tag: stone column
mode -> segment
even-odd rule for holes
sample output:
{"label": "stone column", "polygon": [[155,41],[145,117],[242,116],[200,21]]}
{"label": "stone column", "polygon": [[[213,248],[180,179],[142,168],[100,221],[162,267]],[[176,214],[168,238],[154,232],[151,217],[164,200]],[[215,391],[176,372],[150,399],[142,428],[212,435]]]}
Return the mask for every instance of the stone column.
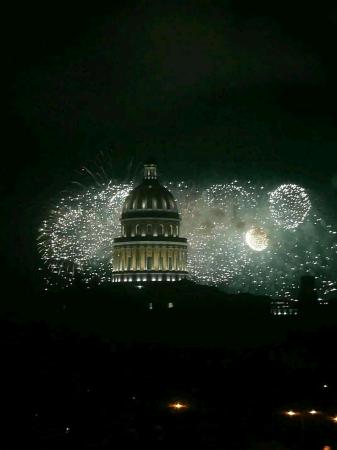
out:
{"label": "stone column", "polygon": [[[173,260],[172,247],[170,247],[172,246],[168,247],[167,252],[167,268],[168,270],[172,270],[173,269]],[[170,258],[171,260],[171,265],[172,267],[170,267],[169,262]]]}
{"label": "stone column", "polygon": [[168,264],[167,257],[167,246],[163,246],[162,248],[161,255],[162,253],[163,269],[165,272],[167,269],[167,262]]}
{"label": "stone column", "polygon": [[145,248],[146,247],[142,246],[140,248],[140,270],[144,271],[146,267],[145,254]]}
{"label": "stone column", "polygon": [[179,269],[181,272],[182,268],[182,264],[183,260],[182,254],[182,250],[180,247],[179,252]]}
{"label": "stone column", "polygon": [[159,262],[160,248],[159,246],[155,246],[153,250],[153,269],[157,271],[159,270]]}
{"label": "stone column", "polygon": [[136,254],[137,250],[136,246],[132,246],[131,248],[132,254],[132,259],[131,270],[135,271],[136,269]]}
{"label": "stone column", "polygon": [[173,267],[173,268],[176,272],[178,269],[178,250],[176,246],[174,249]]}
{"label": "stone column", "polygon": [[120,247],[120,271],[123,271],[124,265],[124,248],[122,247]]}

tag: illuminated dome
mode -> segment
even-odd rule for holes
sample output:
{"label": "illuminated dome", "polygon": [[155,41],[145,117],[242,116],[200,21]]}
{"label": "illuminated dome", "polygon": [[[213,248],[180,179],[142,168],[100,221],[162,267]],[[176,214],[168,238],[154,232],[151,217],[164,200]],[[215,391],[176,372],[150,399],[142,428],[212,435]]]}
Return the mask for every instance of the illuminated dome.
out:
{"label": "illuminated dome", "polygon": [[[161,185],[156,177],[156,171],[154,170],[152,178],[146,178],[145,176],[143,181],[140,185],[133,189],[125,201],[122,213],[122,219],[130,217],[145,217],[149,212],[152,216],[154,211],[157,215],[175,218],[179,218],[176,202],[173,196],[165,187]],[[148,166],[156,168],[155,167],[154,163]]]}
{"label": "illuminated dome", "polygon": [[178,281],[187,276],[187,239],[180,237],[180,217],[175,199],[169,191],[158,182],[157,175],[157,165],[153,162],[149,162],[144,165],[144,178],[140,185],[133,189],[126,199],[122,210],[121,221],[121,232],[122,236],[114,239],[113,260],[113,282],[120,282],[129,281],[133,282],[154,281]]}

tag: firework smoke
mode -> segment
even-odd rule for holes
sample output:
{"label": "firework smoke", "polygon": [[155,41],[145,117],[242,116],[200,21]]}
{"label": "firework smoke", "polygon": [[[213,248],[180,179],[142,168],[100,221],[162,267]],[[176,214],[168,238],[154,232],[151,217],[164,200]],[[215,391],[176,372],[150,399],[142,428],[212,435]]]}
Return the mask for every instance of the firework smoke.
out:
{"label": "firework smoke", "polygon": [[[243,185],[236,181],[199,188],[183,181],[166,184],[177,200],[182,218],[182,236],[188,237],[189,257],[188,267],[191,279],[201,283],[225,287],[233,292],[248,292],[292,299],[296,297],[300,275],[309,274],[316,276],[319,296],[323,299],[336,290],[336,283],[332,281],[337,262],[337,232],[314,212],[307,192],[301,187],[293,184],[280,186],[270,192],[249,182]],[[38,245],[44,265],[48,270],[46,290],[55,285],[65,287],[71,285],[76,276],[80,276],[88,286],[97,283],[110,282],[112,267],[111,259],[113,238],[120,235],[120,215],[123,202],[133,186],[129,183],[120,184],[110,182],[90,187],[80,194],[64,196],[41,225]],[[246,235],[253,230],[261,230],[250,235],[253,245],[247,245]],[[254,242],[259,248],[254,249]]]}

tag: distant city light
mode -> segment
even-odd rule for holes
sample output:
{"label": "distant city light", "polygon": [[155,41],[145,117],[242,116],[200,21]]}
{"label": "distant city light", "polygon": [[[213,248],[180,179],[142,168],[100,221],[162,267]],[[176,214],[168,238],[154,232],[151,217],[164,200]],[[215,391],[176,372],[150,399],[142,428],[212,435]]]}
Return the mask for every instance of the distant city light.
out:
{"label": "distant city light", "polygon": [[292,410],[290,410],[286,412],[286,415],[291,416],[299,415],[299,413]]}
{"label": "distant city light", "polygon": [[179,410],[188,408],[187,407],[187,405],[178,401],[176,402],[171,404],[168,406],[172,409]]}
{"label": "distant city light", "polygon": [[309,414],[313,415],[318,414],[318,411],[313,409],[314,410],[310,410],[309,413]]}

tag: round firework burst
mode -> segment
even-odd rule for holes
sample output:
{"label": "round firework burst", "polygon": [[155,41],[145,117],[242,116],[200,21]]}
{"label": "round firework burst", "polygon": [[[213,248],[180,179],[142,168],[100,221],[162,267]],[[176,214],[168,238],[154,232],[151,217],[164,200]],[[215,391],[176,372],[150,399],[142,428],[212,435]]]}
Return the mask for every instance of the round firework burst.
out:
{"label": "round firework burst", "polygon": [[270,193],[269,199],[270,205],[270,212],[275,222],[280,226],[286,229],[295,229],[302,223],[303,223],[309,212],[311,207],[311,203],[309,197],[304,188],[294,184],[283,184]]}
{"label": "round firework burst", "polygon": [[264,250],[268,247],[269,241],[268,237],[266,233],[263,228],[253,227],[247,231],[245,236],[245,240],[248,246],[252,249],[259,252]]}

